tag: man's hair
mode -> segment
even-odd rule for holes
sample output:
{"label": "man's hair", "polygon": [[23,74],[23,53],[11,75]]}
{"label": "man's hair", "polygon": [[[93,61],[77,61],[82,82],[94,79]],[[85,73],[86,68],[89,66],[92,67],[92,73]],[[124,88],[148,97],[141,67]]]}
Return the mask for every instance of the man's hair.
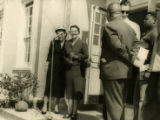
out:
{"label": "man's hair", "polygon": [[76,28],[80,34],[80,28],[76,25],[72,25],[71,24],[70,29],[72,28]]}
{"label": "man's hair", "polygon": [[148,12],[146,16],[149,15],[154,19],[155,22],[157,19],[156,14],[153,12]]}
{"label": "man's hair", "polygon": [[113,2],[112,2],[108,5],[107,10],[110,14],[122,13],[121,12],[120,2],[116,1],[115,1]]}
{"label": "man's hair", "polygon": [[131,8],[131,4],[130,0],[122,0],[120,4],[121,5],[130,6]]}

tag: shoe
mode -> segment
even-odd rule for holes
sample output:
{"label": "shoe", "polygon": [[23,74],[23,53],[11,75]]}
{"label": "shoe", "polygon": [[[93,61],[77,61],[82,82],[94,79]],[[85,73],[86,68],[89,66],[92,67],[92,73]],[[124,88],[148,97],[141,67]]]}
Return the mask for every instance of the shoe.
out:
{"label": "shoe", "polygon": [[52,111],[56,114],[60,114],[60,112],[58,111],[54,111],[56,110]]}
{"label": "shoe", "polygon": [[56,105],[53,112],[56,114],[60,114],[59,110],[58,105]]}
{"label": "shoe", "polygon": [[72,114],[66,114],[62,117],[65,118],[71,118]]}
{"label": "shoe", "polygon": [[41,112],[42,114],[46,114],[46,112],[42,111]]}
{"label": "shoe", "polygon": [[77,114],[72,114],[71,119],[72,120],[77,120]]}
{"label": "shoe", "polygon": [[48,113],[47,112],[47,106],[43,106],[41,113],[44,114]]}

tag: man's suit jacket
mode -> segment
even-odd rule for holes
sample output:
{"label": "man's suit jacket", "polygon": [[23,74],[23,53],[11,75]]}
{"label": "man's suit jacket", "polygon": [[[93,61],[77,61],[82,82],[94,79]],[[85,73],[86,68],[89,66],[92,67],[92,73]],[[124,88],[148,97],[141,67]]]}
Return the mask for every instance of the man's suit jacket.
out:
{"label": "man's suit jacket", "polygon": [[115,19],[108,23],[105,27],[105,28],[102,40],[102,50],[101,59],[103,58],[107,61],[104,65],[104,63],[101,64],[101,77],[108,80],[121,79],[126,79],[131,77],[132,70],[132,66],[131,61],[132,57],[130,53],[130,51],[135,41],[138,41],[136,35],[134,31],[128,24],[123,21],[121,17],[116,19]]}
{"label": "man's suit jacket", "polygon": [[124,21],[135,31],[137,39],[140,40],[141,32],[140,33],[140,28],[138,24],[132,21],[128,18],[125,18]]}

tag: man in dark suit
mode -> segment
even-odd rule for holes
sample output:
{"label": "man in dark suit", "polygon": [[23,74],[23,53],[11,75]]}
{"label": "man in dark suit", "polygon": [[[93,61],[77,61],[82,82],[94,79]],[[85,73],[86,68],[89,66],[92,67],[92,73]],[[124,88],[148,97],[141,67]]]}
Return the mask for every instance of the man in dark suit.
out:
{"label": "man in dark suit", "polygon": [[113,120],[122,120],[123,115],[124,105],[126,97],[127,85],[126,87],[127,80],[128,82],[131,77],[132,71],[132,64],[131,59],[132,61],[132,55],[129,53],[132,48],[134,41],[138,41],[136,37],[136,35],[134,31],[129,25],[124,22],[122,18],[121,11],[120,3],[118,2],[114,2],[110,4],[109,3],[107,10],[107,17],[109,22],[105,27],[105,28],[102,41],[102,45],[101,64],[101,77],[104,90],[104,96],[108,114],[111,118]]}

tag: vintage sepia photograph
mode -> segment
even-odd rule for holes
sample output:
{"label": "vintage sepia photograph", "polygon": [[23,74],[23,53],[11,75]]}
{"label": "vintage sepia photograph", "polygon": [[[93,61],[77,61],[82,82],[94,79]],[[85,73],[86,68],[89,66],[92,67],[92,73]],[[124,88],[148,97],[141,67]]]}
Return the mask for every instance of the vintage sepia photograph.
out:
{"label": "vintage sepia photograph", "polygon": [[0,120],[160,120],[160,0],[0,0]]}

